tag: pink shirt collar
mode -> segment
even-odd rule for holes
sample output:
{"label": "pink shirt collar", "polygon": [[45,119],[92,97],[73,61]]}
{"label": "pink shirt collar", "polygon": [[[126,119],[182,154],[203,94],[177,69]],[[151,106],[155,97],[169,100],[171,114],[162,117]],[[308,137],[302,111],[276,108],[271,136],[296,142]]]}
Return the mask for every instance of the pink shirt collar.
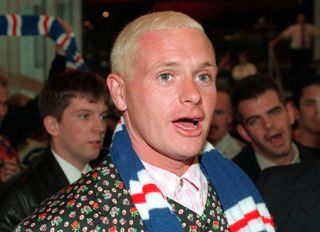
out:
{"label": "pink shirt collar", "polygon": [[200,169],[200,165],[197,158],[196,158],[194,162],[184,174],[180,177],[168,171],[152,165],[148,163],[142,161],[146,169],[149,173],[154,182],[165,196],[175,200],[175,201],[201,215],[204,209],[207,197],[208,185],[207,179]]}

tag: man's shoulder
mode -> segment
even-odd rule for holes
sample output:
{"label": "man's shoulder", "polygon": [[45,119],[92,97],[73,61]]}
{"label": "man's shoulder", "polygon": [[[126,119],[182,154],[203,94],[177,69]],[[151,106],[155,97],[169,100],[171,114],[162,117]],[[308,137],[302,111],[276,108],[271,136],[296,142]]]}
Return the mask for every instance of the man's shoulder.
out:
{"label": "man's shoulder", "polygon": [[50,152],[45,152],[30,166],[11,179],[2,189],[0,195],[1,196],[0,201],[3,207],[11,204],[16,201],[15,206],[22,205],[30,207],[35,207],[41,203],[45,199],[67,185],[68,185],[68,181],[62,170]]}
{"label": "man's shoulder", "polygon": [[[315,225],[320,223],[315,223],[314,219],[312,219],[313,215],[319,215],[319,204],[320,184],[319,186],[320,178],[320,161],[311,161],[302,163],[283,166],[278,166],[265,169],[261,174],[257,186],[265,200],[271,213],[274,217],[274,219],[279,231],[306,231],[311,224]],[[319,230],[311,230],[315,232]]]}
{"label": "man's shoulder", "polygon": [[310,161],[297,164],[288,165],[271,167],[263,170],[260,176],[258,183],[259,186],[266,186],[270,185],[275,186],[277,185],[282,187],[290,185],[292,187],[297,186],[295,187],[303,188],[303,186],[309,188],[313,185],[319,185],[320,181],[320,161]]}
{"label": "man's shoulder", "polygon": [[227,133],[215,146],[218,151],[229,159],[235,158],[234,157],[238,154],[239,154],[242,149],[245,145],[245,144],[238,139]]}
{"label": "man's shoulder", "polygon": [[230,134],[229,135],[230,142],[231,144],[230,145],[238,148],[239,150],[238,154],[239,153],[241,152],[241,150],[247,145],[244,142],[239,139],[235,137]]}
{"label": "man's shoulder", "polygon": [[[48,227],[58,229],[70,229],[79,225],[90,225],[95,220],[100,220],[99,212],[108,211],[112,209],[106,203],[112,200],[111,196],[117,195],[115,198],[123,194],[129,195],[128,191],[124,189],[123,184],[118,175],[116,168],[109,158],[106,158],[100,165],[88,173],[82,178],[70,185],[64,188],[41,204],[30,217],[23,221],[17,231],[22,228],[29,228],[35,231],[43,227]],[[76,218],[83,218],[77,221]],[[68,227],[64,228],[65,224]],[[116,191],[120,189],[122,191]],[[75,224],[71,224],[75,221]]]}
{"label": "man's shoulder", "polygon": [[232,159],[232,161],[236,163],[243,171],[245,171],[248,176],[255,182],[256,182],[260,174],[261,170],[257,160],[255,156],[255,153],[251,145],[248,145],[244,147],[239,154]]}
{"label": "man's shoulder", "polygon": [[[315,173],[320,173],[320,161],[307,161],[309,162],[305,162],[296,164],[286,165],[276,166],[265,169],[262,173],[267,176],[267,175],[271,177],[278,178],[278,176],[282,176],[286,177],[291,176],[294,178],[297,176],[305,176],[312,175]],[[319,177],[320,179],[320,175],[318,175]]]}

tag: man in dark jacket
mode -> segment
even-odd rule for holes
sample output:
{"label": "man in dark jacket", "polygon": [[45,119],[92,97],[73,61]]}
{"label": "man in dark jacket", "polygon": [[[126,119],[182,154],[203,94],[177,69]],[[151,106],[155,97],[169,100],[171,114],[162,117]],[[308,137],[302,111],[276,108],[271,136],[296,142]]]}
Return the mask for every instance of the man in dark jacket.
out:
{"label": "man in dark jacket", "polygon": [[97,158],[102,147],[106,128],[106,120],[108,95],[104,79],[97,75],[92,73],[84,73],[76,71],[66,71],[47,81],[39,97],[39,108],[43,121],[44,126],[50,137],[50,147],[47,152],[38,158],[29,169],[27,169],[7,184],[0,198],[0,232],[10,231],[23,219],[33,212],[34,209],[39,206],[41,202],[65,186],[72,183],[79,178],[85,173],[91,170],[89,162]]}
{"label": "man in dark jacket", "polygon": [[[38,96],[28,101],[25,105],[17,107],[13,109],[9,107],[7,108],[7,100],[8,96],[6,84],[4,85],[2,78],[0,78],[0,93],[1,91],[0,104],[1,109],[0,118],[1,124],[0,131],[1,149],[5,148],[7,152],[3,152],[2,155],[5,153],[5,157],[0,157],[0,192],[3,187],[4,183],[19,172],[20,168],[24,168],[25,162],[21,158],[21,154],[16,154],[19,147],[25,143],[27,138],[43,129],[42,126],[42,122],[38,108]],[[66,52],[61,46],[57,45],[55,57],[51,65],[48,78],[50,78],[66,69]],[[66,20],[58,19],[66,34],[74,32],[71,26]],[[2,107],[2,106],[1,102],[6,104]]]}
{"label": "man in dark jacket", "polygon": [[235,116],[237,123],[237,131],[250,145],[242,150],[233,160],[236,163],[256,182],[260,174],[261,170],[272,166],[285,165],[320,159],[320,156],[312,149],[308,149],[299,144],[292,142],[291,126],[294,121],[294,113],[292,105],[286,104],[276,84],[271,78],[258,76],[252,76],[238,82],[232,93],[232,99]]}
{"label": "man in dark jacket", "polygon": [[320,184],[319,186],[320,161],[316,161],[314,162],[306,162],[298,164],[273,167],[267,169],[262,172],[257,185],[266,202],[267,205],[274,219],[275,225],[277,228],[277,232],[311,232],[320,231],[320,224],[319,220],[320,210]]}

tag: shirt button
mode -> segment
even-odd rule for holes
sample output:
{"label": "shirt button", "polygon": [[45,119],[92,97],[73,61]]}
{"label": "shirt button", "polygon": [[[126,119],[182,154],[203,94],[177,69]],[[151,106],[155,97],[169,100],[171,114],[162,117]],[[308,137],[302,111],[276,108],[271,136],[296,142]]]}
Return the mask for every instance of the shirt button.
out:
{"label": "shirt button", "polygon": [[183,179],[180,179],[179,182],[180,187],[184,186],[183,185]]}

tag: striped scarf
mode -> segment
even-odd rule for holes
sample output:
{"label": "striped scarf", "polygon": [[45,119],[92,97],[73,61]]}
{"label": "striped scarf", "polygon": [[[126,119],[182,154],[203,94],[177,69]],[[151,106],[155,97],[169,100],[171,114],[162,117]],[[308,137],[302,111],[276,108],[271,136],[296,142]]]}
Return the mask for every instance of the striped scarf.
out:
{"label": "striped scarf", "polygon": [[62,47],[66,51],[67,65],[68,67],[74,69],[79,69],[83,71],[88,71],[88,68],[85,64],[83,59],[78,51],[75,38],[73,33],[68,35],[64,30],[62,26],[56,18],[51,16],[43,15],[27,15],[9,14],[4,15],[0,15],[0,36],[30,36],[43,35],[47,36],[55,41],[55,43]]}
{"label": "striped scarf", "polygon": [[[221,156],[211,145],[207,145],[202,156],[200,163],[201,168],[210,183],[215,187],[225,212],[229,227],[231,232],[240,231],[256,232],[265,231],[269,232],[274,231],[273,223],[269,213],[254,185],[249,179],[235,164]],[[148,173],[132,147],[130,139],[126,128],[124,124],[119,124],[115,131],[113,141],[110,150],[110,154],[126,187],[130,192],[133,201],[142,219],[147,230],[152,232],[173,231],[183,231],[181,224],[176,216],[172,211],[168,203],[158,188],[152,181]]]}

